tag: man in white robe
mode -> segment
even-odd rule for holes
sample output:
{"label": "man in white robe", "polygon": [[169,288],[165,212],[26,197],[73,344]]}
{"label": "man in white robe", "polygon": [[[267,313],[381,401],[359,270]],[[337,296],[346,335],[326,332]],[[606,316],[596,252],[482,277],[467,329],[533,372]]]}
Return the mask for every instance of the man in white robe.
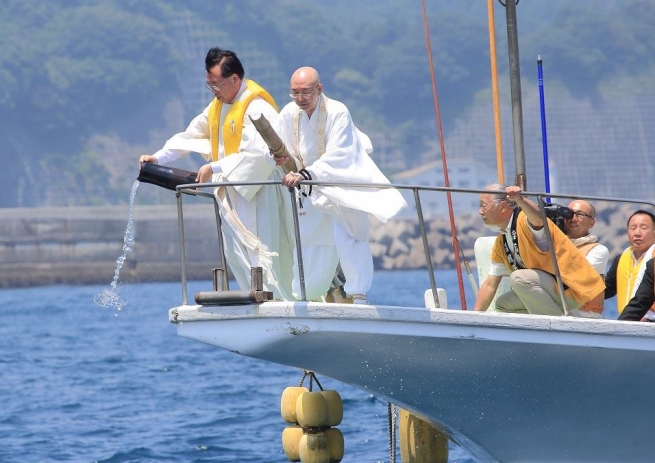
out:
{"label": "man in white robe", "polygon": [[[185,131],[175,135],[167,141],[163,148],[154,154],[140,156],[140,166],[145,162],[167,164],[192,151],[200,153],[209,162],[198,170],[197,182],[282,180],[284,174],[270,154],[268,147],[255,128],[249,117],[256,119],[263,115],[273,123],[277,120],[277,109],[271,96],[252,80],[244,79],[244,68],[234,52],[212,47],[205,60],[207,87],[216,97],[204,111],[193,119]],[[223,226],[223,242],[226,261],[240,288],[246,290],[251,288],[251,267],[263,267],[264,290],[273,291],[275,299],[291,299],[293,237],[290,224],[292,223],[289,193],[279,186],[246,185],[221,187],[215,191]]]}
{"label": "man in white robe", "polygon": [[[344,287],[345,294],[356,303],[367,303],[367,293],[372,283],[373,264],[369,241],[369,213],[384,223],[408,205],[396,189],[334,186],[304,186],[299,196],[302,205],[299,216],[306,295],[309,300],[322,299],[328,290],[340,260],[346,281]],[[279,114],[277,132],[290,153],[295,159],[297,172],[288,173],[283,180],[284,185],[294,187],[304,180],[366,184],[390,184],[369,156],[372,146],[368,137],[356,128],[345,105],[324,95],[318,72],[310,67],[301,67],[291,76],[290,95],[294,101],[286,105]],[[294,296],[300,296],[297,260],[294,258]],[[288,163],[287,158],[279,158],[278,164]]]}

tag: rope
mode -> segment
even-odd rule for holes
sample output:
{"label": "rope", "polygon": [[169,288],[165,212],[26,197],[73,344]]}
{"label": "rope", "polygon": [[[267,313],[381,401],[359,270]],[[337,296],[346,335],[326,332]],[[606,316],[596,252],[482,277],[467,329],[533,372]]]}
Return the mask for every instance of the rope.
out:
{"label": "rope", "polygon": [[388,416],[389,438],[389,463],[395,463],[396,459],[396,407],[392,403],[388,402],[387,407]]}
{"label": "rope", "polygon": [[305,379],[308,373],[310,373],[309,371],[305,370],[304,370],[298,387],[302,387]]}
{"label": "rope", "polygon": [[299,383],[299,387],[302,387],[305,379],[308,375],[310,380],[309,388],[308,388],[310,392],[312,391],[313,387],[313,382],[316,382],[317,385],[321,391],[324,390],[322,386],[316,377],[314,372],[308,370],[304,370],[301,379]]}
{"label": "rope", "polygon": [[[450,187],[442,126],[439,108],[435,74],[427,20],[427,16],[425,4],[425,0],[422,1],[423,18],[430,71],[435,112],[436,116],[436,122],[439,138],[440,149],[442,156],[442,162],[444,174],[444,183],[446,187]],[[456,236],[456,231],[451,194],[447,192],[447,199],[452,241],[457,271],[460,296],[462,303],[462,309],[467,311],[465,293],[461,268],[460,264],[459,245]]]}

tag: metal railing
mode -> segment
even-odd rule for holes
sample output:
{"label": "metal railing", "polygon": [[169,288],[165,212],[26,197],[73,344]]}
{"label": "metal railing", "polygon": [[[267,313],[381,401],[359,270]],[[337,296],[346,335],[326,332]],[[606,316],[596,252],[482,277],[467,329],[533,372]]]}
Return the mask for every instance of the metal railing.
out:
{"label": "metal railing", "polygon": [[[295,189],[282,186],[279,181],[270,180],[254,182],[216,182],[197,184],[184,184],[176,187],[181,266],[182,304],[188,305],[186,265],[185,236],[183,208],[183,195],[211,198],[214,207],[221,264],[223,269],[227,270],[222,234],[222,224],[218,202],[213,193],[214,188],[229,186],[261,185],[265,187],[283,188],[288,190],[291,200],[295,241],[298,264],[298,276],[301,292],[301,300],[306,302],[305,280],[302,253],[302,238],[299,233],[298,208]],[[437,292],[437,284],[434,274],[434,268],[425,223],[423,208],[421,202],[421,193],[436,192],[447,194],[457,193],[474,194],[504,194],[504,191],[479,189],[389,184],[366,184],[339,182],[302,181],[300,185],[335,186],[366,189],[384,189],[411,190],[415,205],[417,218],[435,307],[440,308]],[[655,208],[655,203],[633,199],[524,191],[521,195],[536,198],[545,224],[547,219],[545,206],[547,202],[554,198],[572,200],[600,201],[604,202],[647,205]],[[566,302],[563,284],[549,228],[544,227],[550,254],[565,315],[570,315]],[[228,274],[226,270],[220,273],[222,280],[221,289],[229,289]]]}

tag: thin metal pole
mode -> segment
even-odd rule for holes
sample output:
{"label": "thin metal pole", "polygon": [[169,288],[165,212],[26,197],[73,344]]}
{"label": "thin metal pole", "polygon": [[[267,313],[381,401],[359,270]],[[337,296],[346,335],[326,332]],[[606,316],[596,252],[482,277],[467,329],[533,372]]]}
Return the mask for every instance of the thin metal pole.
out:
{"label": "thin metal pole", "polygon": [[494,0],[488,0],[488,26],[489,32],[490,54],[491,77],[492,85],[492,96],[494,117],[495,139],[498,182],[504,184],[504,169],[502,143],[502,137],[499,100],[498,77],[497,65],[496,42],[495,21],[494,8],[493,4]]}
{"label": "thin metal pole", "polygon": [[304,267],[302,255],[302,247],[299,227],[298,210],[298,205],[294,187],[289,187],[291,199],[293,220],[296,245],[296,250],[299,273],[299,280],[302,300],[306,302],[306,291],[305,284]]}
{"label": "thin metal pole", "polygon": [[[424,248],[424,249],[430,282],[435,308],[440,308],[433,268],[431,254],[429,248],[426,231],[424,218],[421,205],[419,192],[417,188],[413,188],[413,192],[414,196],[419,223],[419,227]],[[463,304],[463,309],[466,310],[464,303]]]}
{"label": "thin metal pole", "polygon": [[516,185],[520,186],[523,190],[527,189],[523,131],[522,105],[521,92],[519,54],[517,25],[516,8],[516,4],[514,0],[507,0],[505,4],[507,24],[508,48],[512,112],[516,174]]}
{"label": "thin metal pole", "polygon": [[224,270],[221,272],[222,282],[222,290],[229,290],[229,285],[228,270],[226,260],[225,253],[222,230],[222,220],[220,214],[220,209],[218,203],[218,199],[215,194],[213,197],[218,238],[219,248],[219,252],[221,263],[221,268]]}
{"label": "thin metal pole", "polygon": [[[444,182],[446,187],[450,186],[447,163],[447,161],[441,117],[439,108],[437,87],[436,83],[435,68],[433,62],[432,50],[427,19],[427,12],[425,4],[425,0],[422,0],[423,20],[426,40],[426,44],[432,87],[433,99],[435,110],[435,120],[437,128],[444,176]],[[459,252],[459,246],[453,208],[452,199],[449,191],[446,193],[451,231],[451,237],[454,251],[454,255],[457,272],[459,292],[462,303],[462,309],[466,311],[466,298],[461,267]]]}
{"label": "thin metal pole", "polygon": [[[550,181],[549,164],[547,140],[546,120],[545,111],[544,85],[543,80],[542,60],[540,54],[537,59],[538,71],[538,82],[540,101],[540,111],[541,119],[542,139],[545,185],[545,191],[550,194]],[[546,203],[551,203],[550,197],[546,197]]]}
{"label": "thin metal pole", "polygon": [[475,297],[477,298],[479,290],[474,278],[468,261],[465,256],[461,247],[461,245],[459,248],[462,256],[462,260],[464,264],[464,266],[468,276],[469,282]]}
{"label": "thin metal pole", "polygon": [[542,196],[537,196],[542,219],[544,225],[544,229],[549,248],[549,253],[555,274],[555,276],[564,313],[565,316],[571,316],[567,306],[563,283],[561,278],[561,274],[558,266],[553,239],[549,227],[549,221],[547,218],[545,211],[545,205]]}
{"label": "thin metal pole", "polygon": [[178,214],[178,224],[180,247],[181,271],[182,295],[182,305],[187,305],[187,288],[186,265],[185,239],[184,232],[183,206],[182,195],[180,191],[176,191]]}

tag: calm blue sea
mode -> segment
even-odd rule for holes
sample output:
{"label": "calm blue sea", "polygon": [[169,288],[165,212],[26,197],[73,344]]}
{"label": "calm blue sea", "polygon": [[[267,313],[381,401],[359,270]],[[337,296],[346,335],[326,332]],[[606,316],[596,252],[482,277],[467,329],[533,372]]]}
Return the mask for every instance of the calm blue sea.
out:
{"label": "calm blue sea", "polygon": [[[167,309],[182,302],[179,283],[152,283],[117,286],[126,306],[121,310],[97,306],[93,298],[108,286],[54,286],[0,291],[3,318],[0,327],[0,395],[4,400],[0,412],[0,462],[286,462],[281,446],[281,434],[285,424],[280,417],[279,402],[284,387],[298,385],[301,371],[239,356],[177,336],[175,326],[168,323]],[[344,400],[344,420],[340,426],[345,438],[345,462],[389,462],[387,403],[361,391],[319,376],[323,387],[338,390]],[[426,272],[377,272],[370,297],[373,302],[422,305],[424,289],[430,286]],[[456,281],[445,272],[436,271],[437,286],[445,287],[452,296],[458,293]],[[464,450],[453,446],[449,455],[452,462],[473,462]],[[210,282],[191,282],[188,294],[210,289]],[[472,290],[466,287],[470,307],[473,302]]]}

